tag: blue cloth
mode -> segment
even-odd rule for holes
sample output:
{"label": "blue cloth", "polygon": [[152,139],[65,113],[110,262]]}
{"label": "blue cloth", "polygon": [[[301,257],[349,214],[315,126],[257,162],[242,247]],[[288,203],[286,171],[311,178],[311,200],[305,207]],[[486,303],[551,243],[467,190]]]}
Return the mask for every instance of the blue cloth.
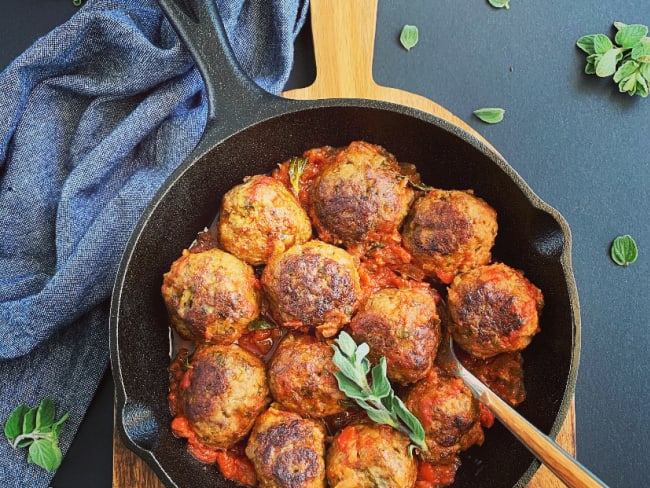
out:
{"label": "blue cloth", "polygon": [[[206,123],[207,106],[203,83],[188,53],[171,28],[154,0],[90,0],[72,19],[39,40],[0,74],[0,423],[20,402],[36,406],[45,395],[54,399],[58,414],[71,412],[60,442],[64,453],[73,438],[106,367],[108,356],[108,312],[110,295],[121,253],[139,216],[161,183],[197,144]],[[266,90],[277,94],[287,81],[293,58],[293,42],[306,17],[307,0],[264,1],[216,0],[236,55],[247,72]],[[47,487],[52,475],[26,462],[26,450],[14,451],[3,438],[0,444],[0,487]]]}

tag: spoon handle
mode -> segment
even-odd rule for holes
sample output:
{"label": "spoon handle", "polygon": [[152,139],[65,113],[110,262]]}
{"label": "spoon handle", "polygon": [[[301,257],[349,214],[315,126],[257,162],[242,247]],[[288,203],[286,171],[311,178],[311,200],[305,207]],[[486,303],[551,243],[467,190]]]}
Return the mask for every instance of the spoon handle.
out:
{"label": "spoon handle", "polygon": [[505,426],[549,469],[561,480],[571,488],[599,488],[608,486],[574,458],[553,440],[530,423],[508,404],[490,390],[472,374],[464,368],[460,368],[459,374],[477,397],[501,422]]}

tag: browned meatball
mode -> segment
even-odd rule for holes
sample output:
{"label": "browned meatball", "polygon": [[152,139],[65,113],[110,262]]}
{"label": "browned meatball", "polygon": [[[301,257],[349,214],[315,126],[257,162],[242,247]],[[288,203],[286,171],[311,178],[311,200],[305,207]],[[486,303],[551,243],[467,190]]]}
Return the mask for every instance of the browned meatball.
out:
{"label": "browned meatball", "polygon": [[256,175],[228,191],[223,198],[218,227],[220,242],[223,248],[251,265],[265,264],[271,257],[284,251],[294,245],[306,242],[311,238],[312,228],[308,216],[295,197],[277,180],[268,176]]}
{"label": "browned meatball", "polygon": [[303,419],[298,414],[278,409],[273,406],[260,415],[256,420],[246,448],[246,454],[253,464],[257,475],[260,488],[325,488],[325,465],[324,461],[325,445],[325,430],[320,422],[310,419]]}
{"label": "browned meatball", "polygon": [[420,420],[425,432],[425,441],[430,451],[420,453],[424,459],[435,464],[448,464],[453,463],[458,452],[466,449],[475,444],[482,444],[484,437],[479,420],[479,406],[477,400],[473,397],[471,392],[461,379],[447,375],[438,367],[434,366],[427,377],[413,386],[408,392],[404,400],[406,407]]}
{"label": "browned meatball", "polygon": [[436,303],[431,293],[421,288],[388,288],[377,292],[372,295],[354,317],[349,326],[351,334],[357,343],[366,342],[370,348],[369,359],[376,364],[381,356],[386,356],[388,377],[403,384],[412,383],[424,377],[432,365],[440,339],[440,323],[436,309]]}
{"label": "browned meatball", "polygon": [[311,207],[312,217],[321,239],[337,244],[344,243],[349,245],[366,238],[370,232],[389,233],[396,232],[406,215],[414,197],[414,190],[407,185],[407,178],[401,175],[396,158],[381,147],[364,142],[352,142],[348,147],[339,151],[333,161],[327,165],[314,183],[311,196]]}
{"label": "browned meatball", "polygon": [[417,464],[415,459],[409,455],[408,448],[410,441],[405,435],[386,425],[362,423],[348,426],[341,430],[333,440],[327,454],[327,478],[330,488],[374,488],[379,487],[402,488],[410,488],[414,486],[417,476]]}
{"label": "browned meatball", "polygon": [[523,350],[539,330],[539,314],[543,305],[542,292],[519,272],[501,263],[479,267],[457,276],[448,289],[448,303],[451,320],[449,329],[455,341],[465,350],[476,357],[485,358],[504,352]]}
{"label": "browned meatball", "polygon": [[274,399],[286,409],[293,411],[304,417],[320,418],[345,411],[344,402],[347,397],[339,390],[337,381],[333,374],[339,369],[332,363],[333,349],[329,343],[320,341],[313,336],[305,335],[296,335],[291,333],[286,335],[277,348],[269,364],[268,372],[270,389]]}
{"label": "browned meatball", "polygon": [[296,328],[303,327],[315,328],[318,333],[324,337],[333,337],[341,327],[349,321],[358,304],[361,293],[360,280],[353,257],[344,250],[314,239],[306,244],[294,246],[284,253],[271,259],[262,274],[261,281],[269,299],[274,318],[284,326]]}
{"label": "browned meatball", "polygon": [[183,338],[213,343],[226,344],[234,342],[247,330],[247,324],[259,316],[260,286],[252,268],[232,255],[218,249],[215,248],[196,253],[184,250],[181,257],[172,264],[169,272],[165,273],[162,286],[162,293],[172,324]]}
{"label": "browned meatball", "polygon": [[179,385],[180,413],[186,418],[190,428],[202,444],[213,449],[228,449],[246,436],[252,427],[256,417],[264,410],[270,400],[264,364],[261,360],[235,344],[229,345],[204,345],[196,349],[189,362],[189,366]]}
{"label": "browned meatball", "polygon": [[437,277],[442,283],[449,283],[458,272],[466,271],[480,265],[487,264],[491,258],[491,251],[497,232],[496,211],[483,200],[465,191],[432,189],[425,196],[415,202],[405,222],[403,233],[403,246],[411,252],[415,262],[421,266],[430,276]]}

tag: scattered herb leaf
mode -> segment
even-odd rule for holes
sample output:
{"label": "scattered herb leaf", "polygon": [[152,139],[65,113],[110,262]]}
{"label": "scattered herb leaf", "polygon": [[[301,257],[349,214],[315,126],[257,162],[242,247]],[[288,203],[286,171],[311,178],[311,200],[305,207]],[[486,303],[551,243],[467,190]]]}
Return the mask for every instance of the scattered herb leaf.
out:
{"label": "scattered herb leaf", "polygon": [[482,121],[486,123],[493,124],[499,123],[503,120],[504,116],[505,110],[501,108],[483,108],[473,111],[474,115]]}
{"label": "scattered herb leaf", "polygon": [[647,35],[649,30],[647,26],[639,24],[625,24],[621,22],[614,22],[617,32],[613,43],[605,34],[591,34],[580,37],[575,45],[587,54],[585,70],[585,74],[594,74],[600,77],[606,77],[613,76],[613,81],[618,84],[619,91],[631,95],[637,94],[643,97],[647,97],[650,90],[650,39]]}
{"label": "scattered herb leaf", "polygon": [[248,325],[248,329],[251,331],[264,330],[268,330],[277,327],[272,323],[262,317],[258,317],[252,321]]}
{"label": "scattered herb leaf", "polygon": [[[366,357],[369,351],[369,346],[365,343],[357,345],[350,335],[342,330],[332,346],[334,350],[333,361],[339,370],[334,374],[338,382],[339,389],[366,411],[369,418],[377,423],[389,425],[403,433],[411,439],[412,443],[409,447],[409,455],[413,456],[413,450],[417,448],[423,451],[428,451],[424,438],[424,430],[420,422],[394,393],[386,374],[387,368],[385,357],[380,358],[379,364],[370,369],[370,363]],[[368,372],[372,378],[372,384],[368,384]]]}
{"label": "scattered herb leaf", "polygon": [[58,444],[59,435],[63,424],[68,417],[68,413],[64,414],[58,421],[54,422],[55,416],[55,409],[53,401],[46,397],[38,406],[31,408],[24,404],[19,405],[9,416],[4,425],[4,432],[11,446],[15,449],[29,446],[27,462],[40,466],[48,471],[53,471],[60,466],[62,459],[62,454]]}
{"label": "scattered herb leaf", "polygon": [[400,37],[400,41],[403,47],[408,51],[412,48],[418,43],[419,37],[419,32],[417,26],[411,25],[404,25],[401,32]]}
{"label": "scattered herb leaf", "polygon": [[610,252],[611,258],[615,263],[621,266],[626,266],[636,261],[638,257],[638,250],[637,245],[633,238],[629,235],[623,235],[615,238],[612,244]]}
{"label": "scattered herb leaf", "polygon": [[502,8],[509,9],[509,0],[488,0],[489,4],[493,7],[498,8]]}
{"label": "scattered herb leaf", "polygon": [[288,172],[293,191],[296,197],[300,196],[299,195],[300,187],[300,179],[308,163],[308,159],[297,157],[293,157],[289,162]]}

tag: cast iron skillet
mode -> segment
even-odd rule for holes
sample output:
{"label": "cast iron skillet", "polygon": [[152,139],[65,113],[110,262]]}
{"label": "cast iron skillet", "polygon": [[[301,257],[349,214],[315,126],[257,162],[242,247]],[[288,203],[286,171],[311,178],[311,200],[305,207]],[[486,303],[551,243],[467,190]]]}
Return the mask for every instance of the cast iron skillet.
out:
{"label": "cast iron skillet", "polygon": [[[145,460],[168,487],[212,486],[219,487],[235,486],[221,477],[216,467],[205,467],[186,452],[185,441],[173,437],[169,427],[171,419],[167,402],[170,341],[166,311],[159,291],[163,274],[203,227],[211,224],[224,193],[246,176],[270,171],[277,164],[310,148],[324,145],[343,146],[356,139],[381,144],[402,161],[416,164],[425,183],[443,188],[472,189],[498,211],[499,232],[493,252],[494,259],[522,270],[544,293],[546,302],[541,321],[541,331],[524,353],[528,398],[518,409],[531,422],[554,437],[560,429],[573,396],[579,352],[579,306],[570,260],[570,234],[567,224],[557,211],[541,201],[501,156],[458,127],[417,110],[382,102],[354,99],[291,101],[267,94],[241,74],[212,1],[191,0],[189,8],[179,6],[175,0],[159,0],[170,21],[192,53],[206,83],[209,102],[209,120],[203,138],[195,150],[164,184],[138,223],[124,253],[113,292],[110,323],[111,361],[116,387],[117,426],[126,445]],[[525,486],[539,465],[525,449],[498,423],[488,431],[484,445],[465,452],[454,487],[496,487]]]}

